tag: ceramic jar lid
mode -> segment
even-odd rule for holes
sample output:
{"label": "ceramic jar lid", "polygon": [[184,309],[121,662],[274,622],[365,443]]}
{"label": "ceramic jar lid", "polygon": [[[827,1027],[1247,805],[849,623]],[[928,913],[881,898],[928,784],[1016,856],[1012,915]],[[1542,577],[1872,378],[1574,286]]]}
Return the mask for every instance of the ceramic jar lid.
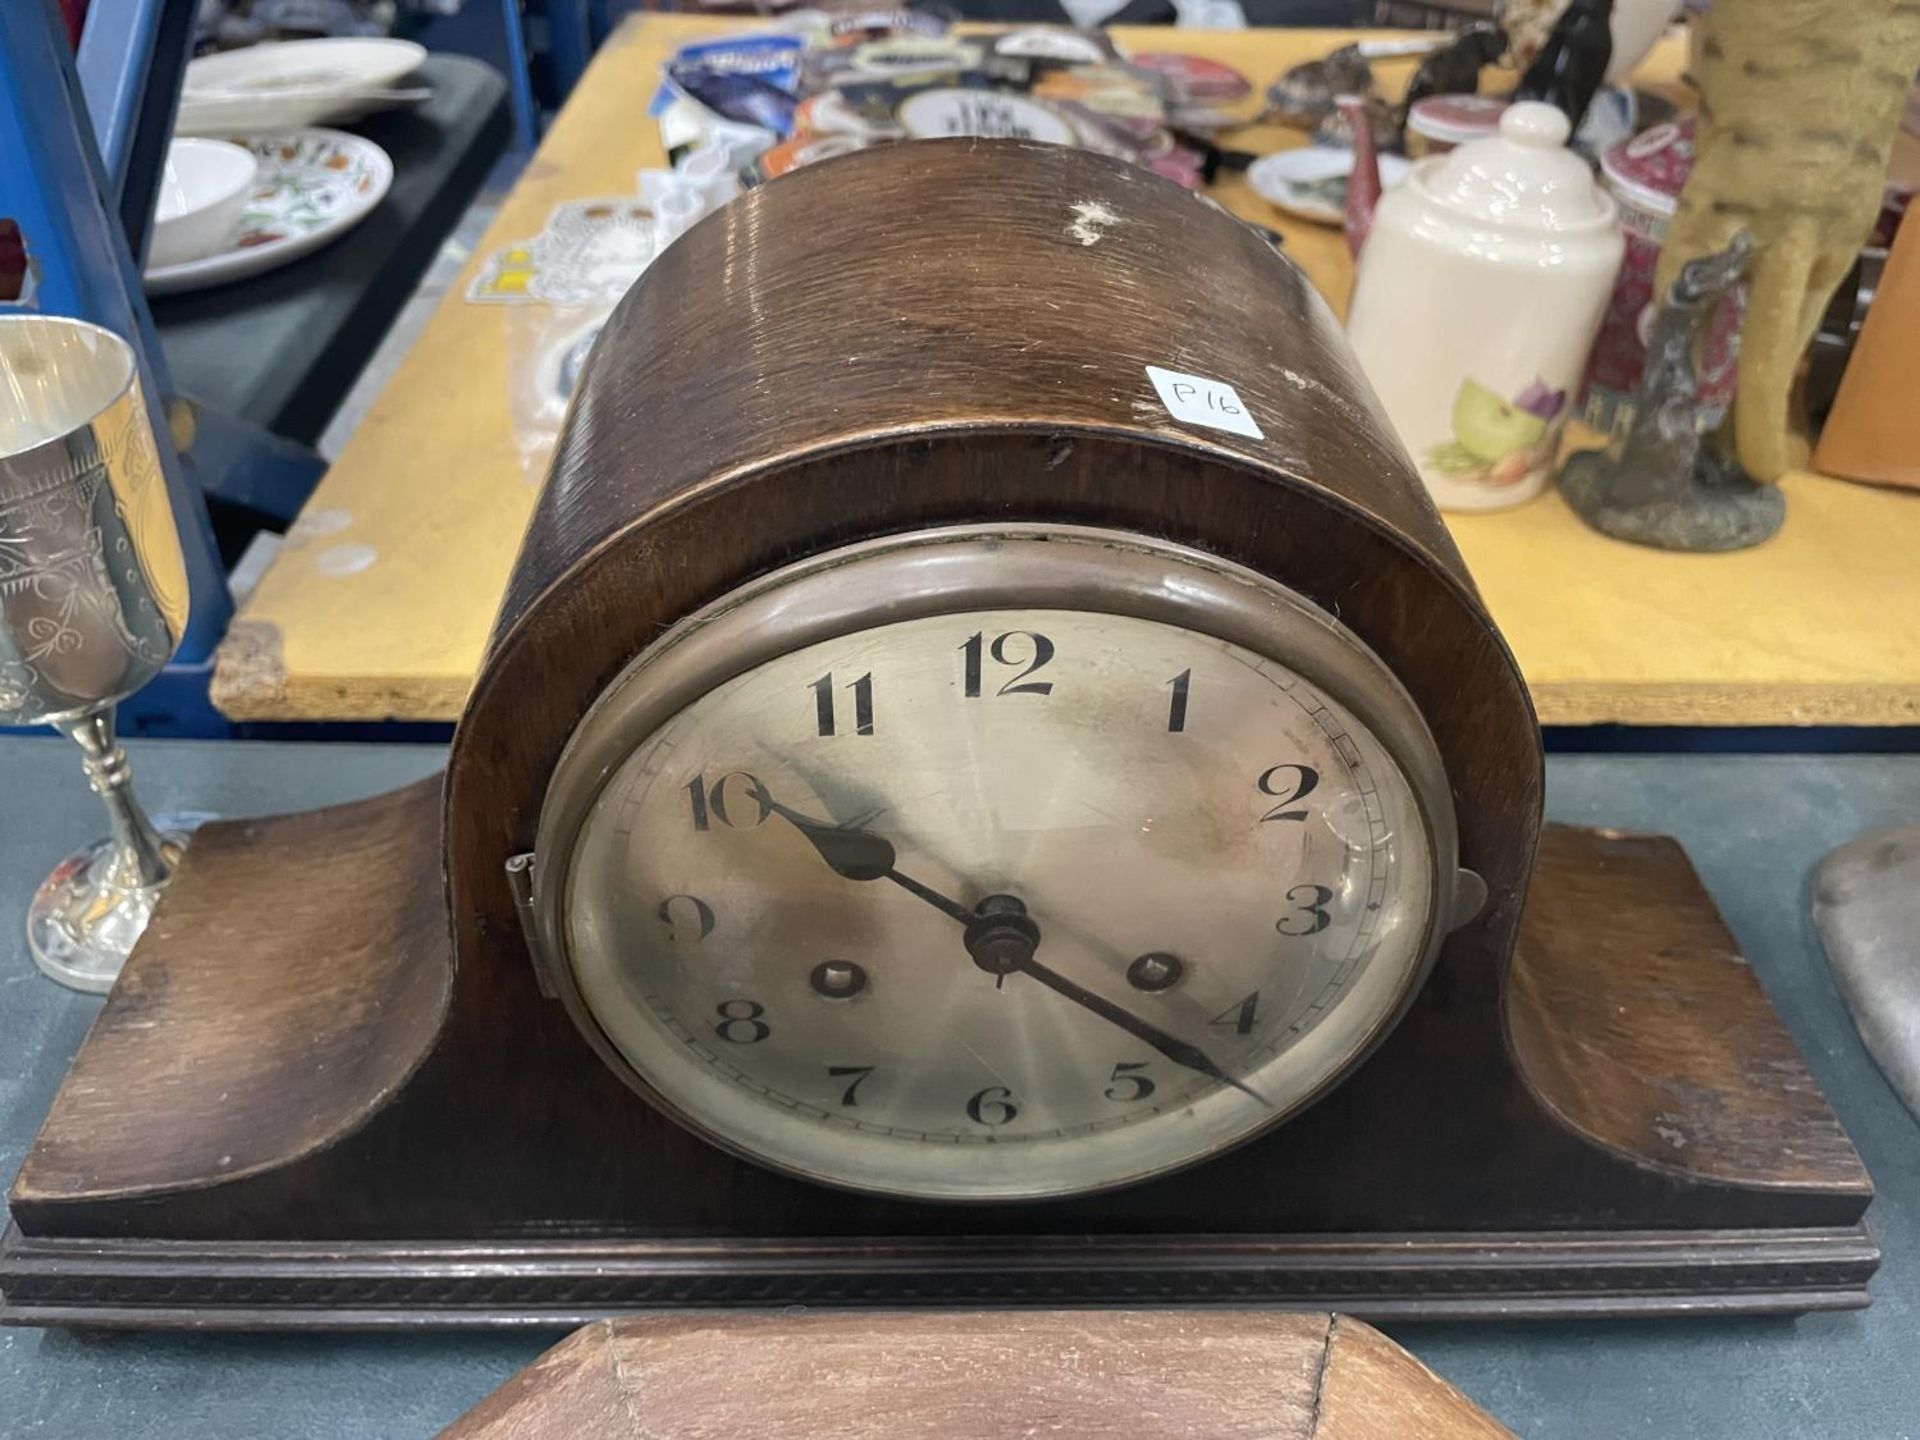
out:
{"label": "ceramic jar lid", "polygon": [[1523,230],[1558,232],[1588,229],[1615,221],[1615,204],[1595,182],[1586,162],[1565,148],[1571,130],[1567,118],[1557,107],[1539,102],[1520,102],[1510,105],[1500,117],[1498,134],[1462,145],[1423,166],[1415,181],[1433,203],[1471,219]]}
{"label": "ceramic jar lid", "polygon": [[1410,108],[1407,121],[1408,128],[1430,139],[1455,146],[1497,134],[1499,117],[1510,107],[1506,98],[1480,95],[1447,94],[1429,96],[1418,101]]}
{"label": "ceramic jar lid", "polygon": [[1657,125],[1613,144],[1602,155],[1602,169],[1610,187],[1621,197],[1635,205],[1662,215],[1672,216],[1693,164],[1695,155],[1693,120],[1689,117]]}

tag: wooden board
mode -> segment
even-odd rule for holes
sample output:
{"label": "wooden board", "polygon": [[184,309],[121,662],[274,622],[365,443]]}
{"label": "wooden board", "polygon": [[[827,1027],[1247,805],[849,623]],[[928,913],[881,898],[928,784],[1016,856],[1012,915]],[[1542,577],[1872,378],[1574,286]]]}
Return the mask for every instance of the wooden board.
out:
{"label": "wooden board", "polygon": [[537,1359],[441,1434],[441,1440],[704,1440],[757,1435],[873,1440],[998,1440],[1044,1434],[1111,1440],[1493,1440],[1512,1435],[1416,1358],[1361,1321],[1329,1314],[1122,1311],[687,1315],[601,1322],[582,1328]]}
{"label": "wooden board", "polygon": [[[1544,723],[1729,724],[1920,724],[1920,564],[1920,499],[1799,475],[1787,480],[1790,522],[1775,543],[1739,556],[1668,556],[1620,544],[1588,532],[1554,496],[1506,514],[1455,518],[1453,534],[1519,660]],[[213,699],[229,717],[248,720],[454,719],[463,705],[536,492],[521,463],[508,406],[507,366],[514,307],[468,305],[463,275],[313,497],[283,552],[243,609],[217,659]],[[602,50],[482,243],[467,274],[497,247],[535,235],[553,207],[565,200],[631,192],[636,168],[663,163],[655,124],[645,116],[663,56],[675,46],[739,22],[652,14],[625,25]],[[1262,86],[1289,65],[1325,52],[1346,36],[1321,31],[1182,32],[1120,31],[1134,50],[1172,46],[1236,63]],[[1337,232],[1283,220],[1234,176],[1216,189],[1223,204],[1286,233],[1289,252],[1338,309],[1344,306],[1352,274]],[[1231,143],[1258,152],[1300,142],[1296,133],[1262,126],[1237,133]],[[1643,73],[1670,84],[1682,60],[1678,45],[1666,44]],[[1405,81],[1407,61],[1381,66],[1388,89]]]}

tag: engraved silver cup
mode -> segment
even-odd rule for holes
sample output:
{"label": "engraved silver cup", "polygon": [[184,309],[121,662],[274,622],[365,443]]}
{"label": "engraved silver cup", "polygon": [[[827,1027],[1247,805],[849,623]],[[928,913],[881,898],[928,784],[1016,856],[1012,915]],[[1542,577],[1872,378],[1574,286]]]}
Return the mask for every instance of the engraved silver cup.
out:
{"label": "engraved silver cup", "polygon": [[17,314],[0,316],[0,725],[51,724],[80,744],[89,781],[108,807],[110,836],[63,862],[39,889],[29,910],[28,938],[35,961],[48,975],[74,988],[98,992],[110,989],[174,867],[182,839],[157,830],[133,797],[127,756],[114,740],[113,707],[161,671],[185,628],[189,592],[184,560],[130,346],[106,330],[68,318]]}

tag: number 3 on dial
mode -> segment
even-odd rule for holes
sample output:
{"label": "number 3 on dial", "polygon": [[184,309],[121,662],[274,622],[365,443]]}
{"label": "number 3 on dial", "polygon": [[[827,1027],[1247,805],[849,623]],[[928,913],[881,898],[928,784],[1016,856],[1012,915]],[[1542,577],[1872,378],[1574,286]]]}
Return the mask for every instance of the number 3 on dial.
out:
{"label": "number 3 on dial", "polygon": [[1287,891],[1287,899],[1298,906],[1295,911],[1276,922],[1276,929],[1280,934],[1295,937],[1309,936],[1327,928],[1332,919],[1326,907],[1334,899],[1334,891],[1328,887],[1316,884],[1295,885]]}

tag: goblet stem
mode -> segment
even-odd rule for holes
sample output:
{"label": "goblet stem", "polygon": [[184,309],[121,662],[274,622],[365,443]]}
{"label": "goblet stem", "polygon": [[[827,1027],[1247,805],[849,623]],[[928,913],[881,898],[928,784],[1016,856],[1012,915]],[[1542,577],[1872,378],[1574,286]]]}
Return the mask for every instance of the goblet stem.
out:
{"label": "goblet stem", "polygon": [[102,798],[108,811],[111,842],[120,855],[120,867],[129,883],[144,888],[164,885],[173,875],[175,851],[156,830],[133,791],[131,762],[115,738],[114,712],[111,707],[78,719],[56,722],[57,727],[81,746],[90,787]]}
{"label": "goblet stem", "polygon": [[37,893],[29,912],[28,937],[36,961],[48,975],[74,988],[98,992],[109,989],[142,931],[163,888],[172,876],[185,837],[164,833],[152,823],[134,796],[129,759],[115,739],[111,707],[76,719],[52,722],[81,747],[89,782],[108,808],[110,836],[64,861]]}

